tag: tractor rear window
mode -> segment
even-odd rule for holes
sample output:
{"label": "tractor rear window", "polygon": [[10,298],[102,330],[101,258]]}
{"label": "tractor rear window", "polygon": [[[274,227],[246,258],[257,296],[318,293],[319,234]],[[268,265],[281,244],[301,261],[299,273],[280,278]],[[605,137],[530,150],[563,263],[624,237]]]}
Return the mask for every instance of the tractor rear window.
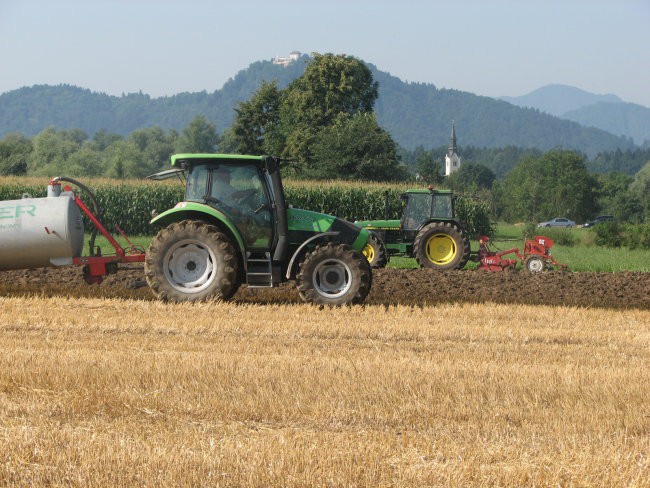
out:
{"label": "tractor rear window", "polygon": [[451,195],[447,194],[441,195],[434,195],[432,201],[431,214],[431,218],[452,219],[453,217]]}

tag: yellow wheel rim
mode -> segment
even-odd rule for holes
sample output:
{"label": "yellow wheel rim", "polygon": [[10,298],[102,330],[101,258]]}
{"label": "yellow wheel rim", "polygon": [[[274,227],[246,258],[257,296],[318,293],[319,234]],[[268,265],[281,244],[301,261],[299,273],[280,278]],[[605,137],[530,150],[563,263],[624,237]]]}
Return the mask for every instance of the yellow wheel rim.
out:
{"label": "yellow wheel rim", "polygon": [[375,257],[375,253],[374,249],[370,244],[366,244],[362,251],[363,254],[366,258],[368,262],[372,262]]}
{"label": "yellow wheel rim", "polygon": [[457,254],[457,247],[453,238],[446,234],[435,234],[429,238],[426,244],[426,257],[432,262],[439,265],[446,265],[453,261],[453,260]]}

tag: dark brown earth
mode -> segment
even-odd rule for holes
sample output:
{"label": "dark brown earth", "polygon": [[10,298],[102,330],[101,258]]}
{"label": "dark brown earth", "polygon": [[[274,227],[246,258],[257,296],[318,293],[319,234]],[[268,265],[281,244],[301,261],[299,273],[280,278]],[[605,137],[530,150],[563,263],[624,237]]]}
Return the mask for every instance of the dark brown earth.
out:
{"label": "dark brown earth", "polygon": [[[472,270],[444,272],[420,269],[403,269],[387,268],[374,271],[372,290],[365,303],[390,305],[397,304],[418,305],[461,302],[484,302],[613,308],[631,308],[650,309],[650,273],[631,272],[615,273],[579,273],[552,271],[532,276],[524,272],[507,272],[495,273]],[[82,280],[81,267],[51,268],[0,272],[0,296],[33,295],[56,296],[155,299],[145,282],[142,265],[122,265],[117,274],[108,276],[101,285],[88,285]],[[269,303],[301,303],[293,281],[274,289],[249,289],[243,286],[233,299],[238,302]]]}

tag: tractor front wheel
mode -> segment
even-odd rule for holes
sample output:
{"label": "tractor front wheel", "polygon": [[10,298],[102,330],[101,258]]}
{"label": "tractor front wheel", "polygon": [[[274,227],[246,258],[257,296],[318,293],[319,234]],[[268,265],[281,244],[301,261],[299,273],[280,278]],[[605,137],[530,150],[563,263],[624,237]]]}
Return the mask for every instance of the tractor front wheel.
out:
{"label": "tractor front wheel", "polygon": [[363,254],[372,268],[384,268],[387,264],[388,258],[385,246],[381,239],[375,235],[371,235],[366,245],[362,251]]}
{"label": "tractor front wheel", "polygon": [[545,268],[545,263],[543,259],[539,256],[535,255],[529,255],[524,262],[524,266],[527,272],[533,274],[542,272]]}
{"label": "tractor front wheel", "polygon": [[185,220],[170,225],[160,231],[151,243],[145,259],[145,274],[147,282],[155,295],[164,300],[177,302],[202,300],[210,298],[218,298],[226,300],[232,297],[239,287],[238,266],[236,251],[229,238],[216,227],[200,221]]}
{"label": "tractor front wheel", "polygon": [[370,266],[365,256],[347,244],[327,243],[318,246],[306,255],[300,266],[300,270],[297,276],[298,288],[301,298],[306,302],[333,306],[360,303],[365,299],[371,289],[372,274]]}
{"label": "tractor front wheel", "polygon": [[422,267],[441,270],[460,269],[464,267],[468,260],[470,255],[470,243],[460,228],[450,222],[432,222],[422,228],[415,238],[413,246],[413,251],[417,262]]}

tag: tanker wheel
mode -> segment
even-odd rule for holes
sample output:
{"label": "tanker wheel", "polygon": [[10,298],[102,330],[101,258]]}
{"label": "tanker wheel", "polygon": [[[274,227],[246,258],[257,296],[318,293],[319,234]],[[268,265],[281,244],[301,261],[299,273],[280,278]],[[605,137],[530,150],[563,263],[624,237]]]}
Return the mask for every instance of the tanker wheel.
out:
{"label": "tanker wheel", "polygon": [[524,266],[526,271],[533,274],[542,272],[545,268],[545,264],[544,260],[540,257],[536,255],[529,255],[524,262]]}
{"label": "tanker wheel", "polygon": [[236,251],[229,238],[216,227],[205,222],[185,220],[170,225],[160,231],[151,243],[145,259],[145,274],[147,282],[156,296],[162,299],[175,302],[205,300],[211,298],[218,298],[226,300],[232,297],[239,287],[238,266]]}
{"label": "tanker wheel", "polygon": [[422,267],[441,270],[460,269],[464,267],[470,256],[470,243],[462,231],[455,224],[447,222],[433,222],[423,227],[417,235],[414,241],[413,250],[416,260]]}
{"label": "tanker wheel", "polygon": [[369,293],[372,282],[372,273],[370,265],[364,255],[346,244],[326,243],[318,246],[312,251],[307,254],[301,264],[297,277],[299,294],[304,301],[311,303],[336,306],[341,305],[361,303]]}
{"label": "tanker wheel", "polygon": [[387,254],[383,241],[377,236],[371,235],[366,245],[362,251],[363,254],[372,268],[384,268],[389,260]]}

